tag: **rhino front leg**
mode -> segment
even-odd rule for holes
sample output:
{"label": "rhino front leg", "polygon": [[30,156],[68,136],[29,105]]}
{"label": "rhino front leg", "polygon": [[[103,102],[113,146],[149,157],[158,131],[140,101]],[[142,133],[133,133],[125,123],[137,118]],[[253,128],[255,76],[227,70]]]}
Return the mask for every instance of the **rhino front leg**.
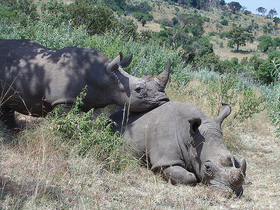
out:
{"label": "rhino front leg", "polygon": [[168,167],[163,170],[163,174],[164,178],[165,178],[171,181],[171,183],[175,185],[177,184],[194,185],[198,182],[196,176],[192,173],[188,171],[184,168],[180,166],[171,166],[169,167]]}
{"label": "rhino front leg", "polygon": [[1,105],[3,106],[0,106],[0,119],[4,124],[5,125],[6,125],[8,129],[12,129],[14,130],[18,128],[18,126],[15,120],[14,111],[6,106],[5,105]]}

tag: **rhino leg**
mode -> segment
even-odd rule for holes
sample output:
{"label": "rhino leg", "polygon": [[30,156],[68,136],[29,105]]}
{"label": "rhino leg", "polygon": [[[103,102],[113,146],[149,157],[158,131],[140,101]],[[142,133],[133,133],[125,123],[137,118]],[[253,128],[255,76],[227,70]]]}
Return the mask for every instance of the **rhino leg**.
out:
{"label": "rhino leg", "polygon": [[65,113],[66,114],[70,112],[70,111],[73,107],[73,103],[63,103],[61,104],[56,104],[53,109],[53,113],[56,111],[54,110],[58,110],[58,113],[63,114]]}
{"label": "rhino leg", "polygon": [[18,127],[18,126],[15,120],[14,111],[6,106],[5,105],[1,105],[3,106],[0,106],[0,121],[1,121],[6,125],[8,129],[17,129]]}
{"label": "rhino leg", "polygon": [[164,178],[165,178],[171,181],[171,183],[175,185],[175,184],[179,184],[194,185],[198,182],[196,176],[192,173],[188,171],[184,168],[180,166],[172,166],[168,167],[163,170],[163,174]]}

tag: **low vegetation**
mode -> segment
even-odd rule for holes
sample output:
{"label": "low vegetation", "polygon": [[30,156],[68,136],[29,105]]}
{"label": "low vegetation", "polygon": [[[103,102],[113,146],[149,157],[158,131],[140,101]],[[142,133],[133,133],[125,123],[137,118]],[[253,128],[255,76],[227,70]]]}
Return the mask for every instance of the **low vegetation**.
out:
{"label": "low vegetation", "polygon": [[[209,118],[215,118],[219,112],[221,102],[229,103],[232,107],[233,112],[225,121],[223,125],[224,136],[228,149],[238,157],[246,157],[248,164],[248,184],[244,188],[244,195],[237,200],[232,193],[215,191],[206,186],[174,186],[151,172],[131,156],[120,135],[110,130],[108,116],[116,109],[114,105],[85,113],[79,112],[79,99],[71,112],[65,115],[56,110],[47,118],[39,119],[18,115],[17,119],[23,130],[18,134],[14,134],[0,127],[0,209],[55,209],[86,209],[99,208],[184,209],[191,206],[195,209],[243,209],[277,208],[280,204],[278,200],[280,183],[279,173],[280,97],[280,58],[278,38],[274,36],[280,30],[266,23],[261,27],[258,23],[251,21],[244,30],[254,35],[259,44],[258,51],[253,52],[251,57],[240,61],[236,58],[231,60],[222,60],[215,54],[213,40],[228,41],[231,36],[222,32],[227,25],[216,23],[217,30],[208,35],[205,31],[209,30],[204,23],[210,21],[199,9],[211,8],[204,5],[192,5],[162,2],[153,2],[153,8],[158,7],[165,10],[164,4],[178,9],[174,17],[164,21],[157,19],[153,20],[163,23],[161,32],[147,31],[138,31],[129,15],[133,16],[136,5],[123,1],[99,1],[77,0],[68,5],[54,1],[36,4],[31,1],[0,1],[0,38],[11,39],[32,39],[49,48],[62,48],[67,46],[92,47],[105,53],[110,58],[114,58],[120,50],[126,56],[134,54],[132,64],[125,70],[136,76],[142,76],[146,71],[151,75],[157,75],[163,69],[168,58],[172,61],[170,81],[166,90],[171,100],[195,103]],[[216,7],[222,9],[223,18],[231,26],[242,16],[239,10],[233,11],[226,9],[226,5],[220,4]],[[152,15],[153,11],[146,4],[138,5],[143,14]],[[105,18],[105,22],[99,22],[98,27],[94,27],[92,19],[98,20],[101,16]],[[261,28],[268,33],[256,35],[256,28]],[[266,57],[260,58],[257,53],[265,53]],[[189,13],[185,11],[196,11],[191,8],[196,8],[197,12]],[[89,13],[96,16],[83,16]],[[102,23],[106,23],[106,27],[102,27]],[[40,10],[35,9],[39,5]],[[98,13],[94,12],[98,7]]]}

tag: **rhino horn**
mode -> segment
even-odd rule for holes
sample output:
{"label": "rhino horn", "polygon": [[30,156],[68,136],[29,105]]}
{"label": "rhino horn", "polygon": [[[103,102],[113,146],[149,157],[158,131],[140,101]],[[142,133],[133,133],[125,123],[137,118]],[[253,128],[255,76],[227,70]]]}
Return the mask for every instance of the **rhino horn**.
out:
{"label": "rhino horn", "polygon": [[110,72],[115,70],[119,68],[117,67],[119,67],[122,56],[122,54],[119,55],[113,60],[108,64],[106,69],[109,74]]}
{"label": "rhino horn", "polygon": [[229,183],[230,181],[231,186],[233,186],[233,187],[242,185],[244,181],[244,176],[242,172],[242,169],[238,168],[232,168],[230,172]]}
{"label": "rhino horn", "polygon": [[122,52],[119,52],[120,58],[120,66],[122,66],[124,68],[128,67],[132,60],[133,55],[132,57],[132,55],[127,57],[123,59],[123,57]]}
{"label": "rhino horn", "polygon": [[244,176],[246,176],[246,174],[247,164],[245,159],[243,159],[241,167],[241,171]]}
{"label": "rhino horn", "polygon": [[161,86],[164,88],[165,88],[169,78],[170,73],[170,69],[171,65],[170,59],[168,59],[165,69],[162,73],[155,77],[155,79],[160,85]]}
{"label": "rhino horn", "polygon": [[228,104],[224,103],[222,103],[223,109],[219,116],[217,117],[216,117],[215,121],[219,124],[221,125],[223,121],[231,112],[231,108]]}

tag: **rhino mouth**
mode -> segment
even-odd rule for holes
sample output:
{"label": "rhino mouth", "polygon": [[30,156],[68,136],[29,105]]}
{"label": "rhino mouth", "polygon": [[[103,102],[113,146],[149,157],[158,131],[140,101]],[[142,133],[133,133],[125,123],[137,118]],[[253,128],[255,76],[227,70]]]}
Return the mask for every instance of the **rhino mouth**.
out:
{"label": "rhino mouth", "polygon": [[243,193],[243,188],[242,184],[241,186],[234,186],[228,183],[218,182],[220,181],[214,180],[210,180],[209,183],[213,188],[221,191],[230,191],[234,193],[237,197],[240,197]]}
{"label": "rhino mouth", "polygon": [[161,105],[165,103],[170,101],[168,97],[167,96],[159,100],[159,104]]}

